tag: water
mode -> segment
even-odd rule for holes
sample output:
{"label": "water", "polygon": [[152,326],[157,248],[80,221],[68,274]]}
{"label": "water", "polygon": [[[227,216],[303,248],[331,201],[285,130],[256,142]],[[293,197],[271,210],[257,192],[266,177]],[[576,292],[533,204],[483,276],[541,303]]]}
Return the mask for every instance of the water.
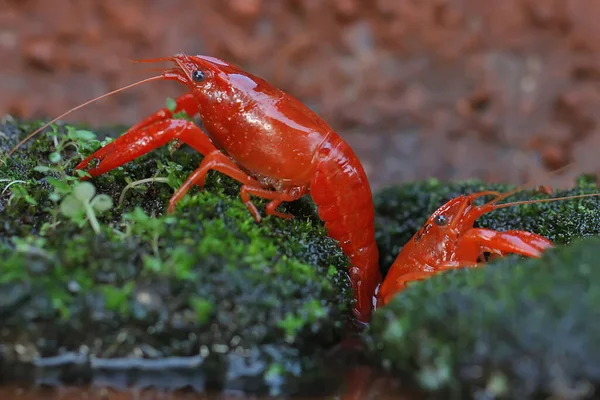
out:
{"label": "water", "polygon": [[277,397],[245,395],[241,393],[198,393],[191,390],[177,390],[139,389],[117,390],[107,387],[92,386],[80,387],[76,386],[54,387],[32,387],[15,385],[9,386],[0,386],[0,399],[5,400],[133,400],[265,400],[281,399],[300,400],[392,400],[410,400],[419,398],[418,393],[411,393],[407,390],[395,379],[380,372],[366,367],[357,367],[350,372],[343,387],[336,393],[326,395],[309,397],[303,396]]}

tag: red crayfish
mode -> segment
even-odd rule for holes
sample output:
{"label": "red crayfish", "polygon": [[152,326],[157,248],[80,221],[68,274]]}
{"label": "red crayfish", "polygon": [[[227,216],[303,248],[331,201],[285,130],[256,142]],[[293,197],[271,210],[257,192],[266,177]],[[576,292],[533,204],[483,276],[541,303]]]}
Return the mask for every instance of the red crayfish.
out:
{"label": "red crayfish", "polygon": [[[174,140],[184,143],[204,155],[202,162],[170,199],[168,212],[172,212],[178,202],[194,184],[203,188],[208,170],[216,170],[242,183],[240,196],[257,223],[262,219],[250,196],[256,196],[270,200],[266,207],[266,214],[284,218],[293,217],[276,210],[280,204],[298,199],[305,194],[310,194],[330,236],[338,241],[352,264],[349,273],[356,299],[354,313],[360,321],[367,322],[372,310],[375,291],[381,280],[378,262],[378,251],[374,237],[374,209],[371,190],[364,169],[354,152],[328,124],[301,102],[259,78],[217,58],[179,54],[174,56],[140,61],[145,62],[169,61],[175,65],[163,73],[109,93],[87,102],[63,114],[51,122],[96,100],[143,83],[156,80],[175,80],[187,87],[187,93],[177,99],[175,113],[184,111],[191,117],[199,115],[204,129],[185,119],[173,119],[173,113],[165,107],[130,128],[125,134],[83,160],[75,169],[85,169],[96,163],[86,171],[94,178]],[[23,143],[49,124],[30,135],[10,151],[9,156]]]}
{"label": "red crayfish", "polygon": [[[523,189],[518,188],[505,194],[494,191],[485,191],[461,196],[451,199],[436,210],[405,245],[392,265],[377,293],[377,307],[384,306],[411,281],[425,279],[439,272],[462,267],[476,267],[482,265],[486,253],[492,256],[504,256],[510,253],[539,258],[545,250],[555,245],[545,237],[530,232],[519,230],[499,231],[473,227],[475,221],[483,215],[497,209],[524,204],[556,201],[596,196],[600,195],[597,193],[555,198],[522,201],[500,204],[496,203]],[[488,195],[496,196],[492,200],[479,206],[474,204],[475,200]]]}

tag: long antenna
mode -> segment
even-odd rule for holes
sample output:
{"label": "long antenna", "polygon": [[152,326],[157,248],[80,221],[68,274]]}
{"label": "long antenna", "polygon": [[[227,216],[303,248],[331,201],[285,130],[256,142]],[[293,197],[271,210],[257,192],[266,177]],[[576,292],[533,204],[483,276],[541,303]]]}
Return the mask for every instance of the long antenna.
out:
{"label": "long antenna", "polygon": [[579,195],[558,197],[554,198],[538,199],[527,200],[505,203],[499,205],[495,205],[493,209],[503,208],[518,205],[538,203],[558,201],[576,199],[580,198],[595,197],[600,197],[600,193],[592,193],[588,194],[583,194]]}
{"label": "long antenna", "polygon": [[41,131],[46,128],[53,123],[67,115],[81,108],[94,102],[109,96],[120,92],[133,87],[152,81],[164,79],[165,78],[161,75],[145,79],[99,96],[71,109],[45,124],[29,135],[21,141],[8,152],[8,157],[10,157],[16,150],[33,137]]}
{"label": "long antenna", "polygon": [[[518,186],[514,189],[503,194],[491,200],[484,204],[491,205],[505,199],[534,184],[534,180],[530,180],[530,181]],[[573,163],[569,163],[559,168],[552,171],[550,171],[550,175],[555,175],[566,170],[575,164]]]}

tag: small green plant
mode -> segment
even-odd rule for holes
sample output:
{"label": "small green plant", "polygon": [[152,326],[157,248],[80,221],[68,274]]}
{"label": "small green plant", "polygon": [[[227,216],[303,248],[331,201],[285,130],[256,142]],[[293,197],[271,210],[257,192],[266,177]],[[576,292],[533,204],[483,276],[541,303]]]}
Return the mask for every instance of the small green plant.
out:
{"label": "small green plant", "polygon": [[[136,181],[130,181],[127,185],[123,190],[119,198],[118,205],[121,208],[126,194],[129,189],[148,183],[155,182],[168,183],[170,178],[164,177],[151,177],[153,178],[148,178]],[[146,188],[142,186],[141,188]]]}
{"label": "small green plant", "polygon": [[113,204],[112,200],[107,194],[100,194],[96,195],[96,189],[93,184],[86,182],[80,182],[73,187],[73,192],[64,197],[60,205],[60,209],[61,213],[70,218],[75,222],[82,224],[87,219],[95,233],[100,234],[100,228],[95,212],[102,213],[110,209]]}
{"label": "small green plant", "polygon": [[124,220],[130,223],[126,225],[125,236],[130,236],[133,234],[139,235],[147,240],[151,243],[153,251],[155,257],[159,257],[158,240],[160,236],[166,228],[164,222],[160,220],[147,215],[141,207],[136,207],[134,211],[124,214]]}
{"label": "small green plant", "polygon": [[[95,216],[96,212],[101,213],[112,207],[112,200],[107,195],[99,195],[94,198],[95,188],[90,182],[81,184],[80,179],[84,177],[92,177],[87,171],[75,170],[73,176],[68,172],[73,161],[84,159],[82,152],[93,152],[101,143],[96,138],[95,132],[78,129],[72,126],[65,126],[66,133],[60,132],[57,126],[53,124],[47,134],[51,139],[55,149],[48,156],[49,163],[45,165],[40,164],[32,169],[46,175],[46,180],[55,190],[47,197],[55,205],[44,209],[52,215],[52,222],[45,222],[41,228],[41,232],[44,236],[49,230],[55,228],[60,222],[57,216],[61,213],[75,221],[81,222],[88,220],[95,232],[99,234],[99,225]],[[16,189],[20,191],[19,196],[24,198],[28,202],[35,205],[30,197],[21,188]],[[69,152],[69,147],[75,151]]]}
{"label": "small green plant", "polygon": [[175,190],[179,188],[183,183],[187,175],[184,171],[184,167],[176,162],[166,160],[164,163],[160,160],[156,160],[157,167],[155,177],[159,175],[166,175],[168,185]]}
{"label": "small green plant", "polygon": [[62,157],[61,153],[69,147],[73,147],[76,152],[76,157],[83,159],[84,157],[82,153],[90,151],[94,149],[96,136],[95,133],[87,130],[81,130],[71,126],[66,126],[67,133],[64,135],[59,134],[58,129],[53,125],[53,131],[49,133],[54,143],[56,151],[50,154],[50,160],[54,163],[59,163]]}
{"label": "small green plant", "polygon": [[182,119],[190,121],[192,120],[185,110],[177,112],[175,112],[177,108],[177,104],[175,100],[171,98],[167,98],[166,101],[165,106],[172,114],[172,118],[175,119]]}
{"label": "small green plant", "polygon": [[[192,121],[192,119],[185,110],[180,111],[176,113],[177,105],[176,100],[167,97],[165,105],[166,109],[170,111],[173,119],[180,119],[190,121]],[[183,144],[177,139],[170,142],[168,146],[169,152],[171,154]]]}
{"label": "small green plant", "polygon": [[104,296],[105,304],[107,309],[117,312],[122,315],[127,315],[130,310],[130,305],[128,301],[133,295],[135,288],[135,282],[131,281],[126,283],[121,287],[117,288],[109,285],[100,286]]}
{"label": "small green plant", "polygon": [[190,305],[196,314],[199,323],[204,324],[208,322],[213,314],[215,310],[215,304],[209,300],[204,298],[198,297],[190,297]]}
{"label": "small green plant", "polygon": [[276,323],[277,327],[281,328],[285,333],[285,340],[291,343],[293,342],[298,334],[304,326],[305,322],[302,317],[291,312],[287,312],[284,319],[280,320]]}
{"label": "small green plant", "polygon": [[171,216],[165,216],[158,219],[146,214],[142,208],[136,207],[132,212],[126,213],[123,217],[126,222],[124,236],[127,237],[136,235],[144,239],[150,243],[152,250],[152,254],[145,254],[143,258],[144,269],[153,273],[162,272],[176,276],[182,279],[191,278],[192,273],[190,271],[192,267],[189,262],[188,251],[182,247],[177,247],[171,250],[170,256],[163,260],[159,247],[160,236],[165,233],[169,225],[175,222],[175,217]]}
{"label": "small green plant", "polygon": [[[87,172],[79,170],[75,170],[75,176],[71,176],[65,172],[72,160],[77,159],[85,159],[81,151],[89,152],[94,151],[99,142],[95,140],[96,136],[93,132],[85,130],[79,130],[71,126],[66,127],[67,132],[66,135],[59,133],[56,125],[52,125],[52,131],[48,133],[54,143],[55,151],[51,152],[48,157],[51,165],[39,165],[33,168],[35,171],[47,174],[54,172],[59,174],[65,180],[76,180],[85,176],[90,176]],[[75,151],[71,156],[65,159],[65,153],[68,147],[73,147]]]}
{"label": "small green plant", "polygon": [[0,195],[4,194],[8,190],[10,189],[11,195],[8,201],[8,205],[10,205],[21,200],[22,200],[29,204],[35,206],[39,204],[36,199],[30,195],[26,188],[21,184],[27,184],[28,182],[23,180],[19,180],[1,179],[0,182],[9,182],[0,193]]}

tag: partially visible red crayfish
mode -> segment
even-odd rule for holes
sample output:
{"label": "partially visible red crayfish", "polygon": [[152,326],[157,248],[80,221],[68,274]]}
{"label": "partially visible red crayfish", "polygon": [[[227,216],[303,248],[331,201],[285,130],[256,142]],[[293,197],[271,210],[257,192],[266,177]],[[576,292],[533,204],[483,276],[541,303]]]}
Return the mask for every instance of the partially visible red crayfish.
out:
{"label": "partially visible red crayfish", "polygon": [[[462,267],[475,267],[483,265],[484,257],[487,252],[492,256],[504,256],[511,253],[531,257],[540,257],[544,250],[555,246],[552,242],[544,237],[527,231],[511,230],[502,232],[483,228],[474,228],[475,221],[483,215],[497,209],[518,205],[599,196],[598,193],[555,198],[521,201],[509,203],[496,204],[521,189],[519,188],[504,194],[494,191],[486,191],[460,196],[450,200],[436,210],[425,223],[404,246],[388,272],[377,294],[377,307],[384,306],[411,281],[426,279],[439,272]],[[488,195],[496,196],[492,200],[479,206],[474,204],[475,200]]]}
{"label": "partially visible red crayfish", "polygon": [[[199,115],[204,129],[187,120],[172,118],[173,113],[166,108],[158,111],[132,127],[121,137],[97,151],[81,162],[76,168],[85,169],[93,160],[97,163],[88,172],[94,177],[118,167],[148,152],[175,140],[187,144],[204,156],[199,168],[194,171],[170,199],[168,212],[172,212],[178,202],[194,184],[203,188],[208,170],[216,170],[242,183],[240,196],[257,222],[261,220],[260,214],[251,200],[250,195],[272,200],[266,205],[266,214],[286,218],[293,216],[276,211],[281,203],[295,200],[310,192],[330,237],[336,239],[352,263],[349,273],[357,301],[354,312],[360,321],[367,322],[373,307],[374,292],[381,281],[378,262],[378,251],[374,237],[374,209],[369,182],[360,161],[352,150],[330,126],[301,102],[259,78],[217,58],[179,54],[175,56],[141,61],[146,62],[170,61],[175,65],[163,73],[109,93],[87,102],[63,114],[53,121],[96,100],[143,83],[156,80],[175,80],[187,87],[188,92],[177,99],[175,113],[184,111],[191,117]],[[49,124],[30,135],[10,151],[9,156],[23,143]]]}

